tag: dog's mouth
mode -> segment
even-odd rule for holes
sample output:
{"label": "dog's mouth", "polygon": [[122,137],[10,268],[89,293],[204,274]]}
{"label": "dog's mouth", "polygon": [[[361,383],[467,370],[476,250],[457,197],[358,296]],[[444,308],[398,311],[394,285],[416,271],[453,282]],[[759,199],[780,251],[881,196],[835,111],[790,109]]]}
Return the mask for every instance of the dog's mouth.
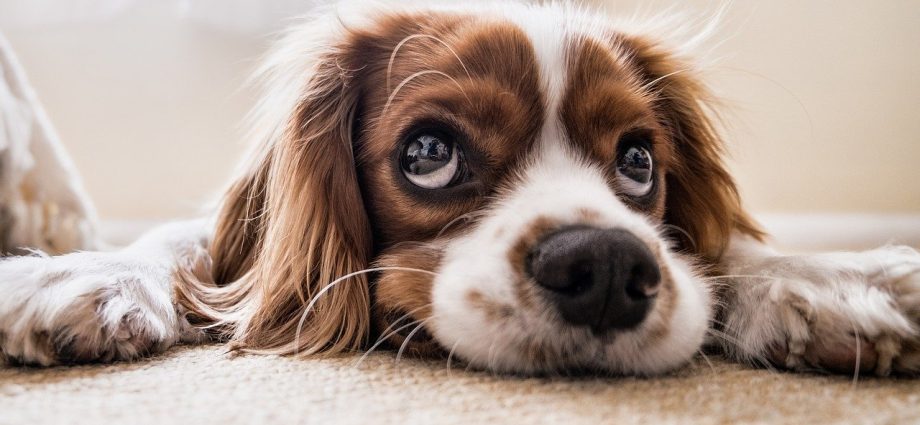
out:
{"label": "dog's mouth", "polygon": [[[517,302],[513,305],[488,295],[484,289],[470,289],[462,300],[471,315],[483,315],[488,324],[479,329],[466,329],[484,340],[492,339],[484,368],[499,372],[535,374],[561,372],[568,374],[604,371],[605,349],[613,345],[621,335],[645,332],[662,319],[654,314],[659,306],[659,295],[668,291],[655,255],[637,237],[622,229],[605,229],[579,225],[560,227],[536,239],[522,260],[515,287]],[[437,338],[436,315],[446,316],[452,313],[430,309],[408,309],[377,304],[375,308],[375,333],[370,350],[386,347],[397,352],[397,356],[456,359],[470,363],[478,362],[468,354],[469,340],[448,341]],[[504,352],[513,362],[501,364],[492,359],[495,349]]]}

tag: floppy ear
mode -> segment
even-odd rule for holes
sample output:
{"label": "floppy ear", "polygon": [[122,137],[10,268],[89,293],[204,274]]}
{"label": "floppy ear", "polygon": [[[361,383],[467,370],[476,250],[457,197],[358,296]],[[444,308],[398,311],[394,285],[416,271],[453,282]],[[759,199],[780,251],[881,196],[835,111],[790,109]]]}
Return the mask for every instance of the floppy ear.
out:
{"label": "floppy ear", "polygon": [[713,100],[705,85],[693,75],[693,66],[677,58],[670,52],[648,41],[633,39],[624,43],[643,72],[643,79],[651,85],[656,93],[656,106],[671,137],[676,157],[666,177],[665,221],[687,233],[676,232],[681,248],[694,253],[710,264],[715,264],[726,249],[733,231],[761,240],[765,235],[742,207],[736,185],[723,162],[724,146],[708,114],[707,103]]}
{"label": "floppy ear", "polygon": [[[229,339],[235,348],[258,352],[308,354],[358,349],[365,341],[371,319],[367,278],[361,274],[327,286],[338,278],[367,267],[372,248],[371,233],[358,184],[352,149],[353,120],[361,88],[360,79],[348,70],[347,49],[326,46],[315,62],[305,67],[295,63],[276,64],[270,72],[284,73],[288,83],[279,82],[259,108],[278,108],[271,101],[283,102],[287,90],[300,94],[286,111],[275,113],[284,123],[265,132],[267,139],[256,152],[255,165],[236,181],[223,201],[209,253],[214,263],[209,277],[202,271],[184,273],[177,286],[178,299],[196,325],[210,327]],[[282,56],[296,56],[302,52],[282,51]],[[295,82],[302,77],[308,80],[305,84]]]}

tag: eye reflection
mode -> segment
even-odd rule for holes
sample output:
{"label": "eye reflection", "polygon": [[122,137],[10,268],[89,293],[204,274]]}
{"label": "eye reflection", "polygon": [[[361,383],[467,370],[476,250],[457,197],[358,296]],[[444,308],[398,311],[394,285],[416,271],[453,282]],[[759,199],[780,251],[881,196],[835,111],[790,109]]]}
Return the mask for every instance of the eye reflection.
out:
{"label": "eye reflection", "polygon": [[409,173],[418,175],[427,174],[440,168],[446,165],[451,157],[452,151],[452,147],[435,136],[425,134],[418,137],[411,143],[407,146],[405,162],[406,166],[405,168]]}
{"label": "eye reflection", "polygon": [[650,193],[653,186],[653,162],[652,155],[646,147],[650,144],[643,139],[636,138],[632,136],[621,140],[620,154],[617,160],[617,181],[622,192],[630,197],[641,197]]}
{"label": "eye reflection", "polygon": [[408,180],[417,186],[428,189],[435,189],[447,187],[455,180],[459,173],[460,167],[459,155],[456,151],[455,143],[446,136],[434,133],[422,133],[412,137],[406,144],[401,157],[401,166],[404,174]]}

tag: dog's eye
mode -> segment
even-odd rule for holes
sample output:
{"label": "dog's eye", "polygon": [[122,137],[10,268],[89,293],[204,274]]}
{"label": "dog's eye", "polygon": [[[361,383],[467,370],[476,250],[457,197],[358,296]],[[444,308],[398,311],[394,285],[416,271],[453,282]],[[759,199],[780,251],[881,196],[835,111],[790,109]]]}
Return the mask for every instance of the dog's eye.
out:
{"label": "dog's eye", "polygon": [[457,145],[448,134],[439,132],[424,132],[413,135],[409,138],[403,149],[400,160],[403,173],[409,181],[417,186],[427,189],[437,189],[446,187],[457,181],[462,169],[461,154]]}
{"label": "dog's eye", "polygon": [[620,154],[617,163],[617,180],[621,188],[628,196],[639,197],[647,195],[653,187],[653,160],[648,148],[648,143],[639,138],[626,136],[621,142]]}

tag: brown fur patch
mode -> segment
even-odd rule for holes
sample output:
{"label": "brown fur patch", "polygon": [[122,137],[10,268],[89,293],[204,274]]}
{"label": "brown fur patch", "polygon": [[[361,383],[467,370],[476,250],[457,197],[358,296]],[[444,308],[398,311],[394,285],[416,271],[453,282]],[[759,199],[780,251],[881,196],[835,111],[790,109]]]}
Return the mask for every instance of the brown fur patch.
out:
{"label": "brown fur patch", "polygon": [[541,305],[540,296],[527,270],[528,256],[533,247],[547,234],[560,227],[563,223],[544,217],[540,217],[532,222],[520,236],[508,252],[507,257],[512,269],[515,273],[513,285],[519,301],[524,308],[533,309],[537,308]]}
{"label": "brown fur patch", "polygon": [[570,52],[570,63],[569,78],[561,106],[560,113],[570,139],[587,158],[599,165],[606,171],[609,184],[616,190],[617,153],[620,139],[625,135],[640,131],[647,135],[652,145],[653,167],[658,183],[653,199],[638,203],[627,197],[622,197],[626,203],[660,221],[664,211],[665,188],[662,181],[673,155],[672,147],[656,113],[651,99],[640,90],[642,82],[635,78],[635,71],[617,61],[611,48],[591,39],[582,39]]}
{"label": "brown fur patch", "polygon": [[514,314],[514,310],[512,306],[507,305],[493,301],[477,290],[470,290],[466,296],[466,301],[475,309],[483,313],[488,320],[497,321],[505,321]]}
{"label": "brown fur patch", "polygon": [[[400,347],[405,343],[408,353],[416,355],[428,355],[440,352],[440,348],[427,331],[423,332],[432,314],[432,283],[434,279],[433,273],[437,271],[443,255],[443,246],[440,242],[431,244],[401,244],[390,249],[377,262],[378,267],[396,267],[421,271],[401,270],[383,270],[375,284],[373,311],[375,329],[380,338],[386,338],[389,346]],[[419,329],[407,343],[406,338],[417,326]],[[406,331],[400,332],[400,327]]]}
{"label": "brown fur patch", "polygon": [[635,37],[629,38],[619,36],[611,43],[620,46],[622,53],[641,75],[645,84],[653,84],[654,97],[653,101],[654,109],[667,134],[673,151],[673,162],[669,164],[665,179],[667,190],[664,211],[664,222],[685,231],[676,235],[682,249],[695,255],[708,264],[718,263],[734,232],[761,239],[765,236],[758,226],[743,209],[736,185],[723,161],[724,146],[710,115],[711,94],[706,87],[693,73],[690,65],[678,59],[668,50],[649,40]]}
{"label": "brown fur patch", "polygon": [[707,112],[707,103],[711,97],[705,86],[688,71],[689,65],[677,59],[667,50],[648,40],[617,35],[605,44],[585,38],[570,53],[570,78],[560,111],[570,138],[588,157],[608,169],[610,182],[615,187],[615,162],[618,139],[624,134],[638,130],[646,133],[651,141],[656,183],[655,199],[639,204],[625,197],[627,204],[688,233],[675,233],[683,249],[692,252],[710,264],[717,263],[734,231],[761,239],[762,233],[742,208],[736,187],[722,160],[723,145]]}
{"label": "brown fur patch", "polygon": [[[369,124],[361,130],[357,141],[358,161],[365,195],[378,244],[385,246],[403,240],[429,240],[456,217],[481,209],[487,196],[494,192],[528,153],[542,122],[543,112],[535,56],[529,41],[521,31],[509,25],[481,23],[454,18],[447,24],[432,23],[424,33],[438,38],[417,37],[405,43],[394,58],[388,81],[386,68],[393,48],[409,33],[403,30],[381,38],[375,36],[377,49],[370,63],[379,64],[380,70],[368,70],[369,90],[364,98],[362,122]],[[472,184],[434,191],[415,188],[406,180],[394,159],[400,152],[404,135],[422,123],[449,126],[459,137],[459,144],[473,177]],[[387,108],[390,91],[414,74],[426,71],[438,72],[415,77],[402,87]]]}
{"label": "brown fur patch", "polygon": [[45,330],[37,330],[32,332],[32,344],[44,352],[47,357],[55,358],[54,339],[49,331]]}
{"label": "brown fur patch", "polygon": [[11,246],[10,239],[13,229],[16,224],[11,212],[9,210],[5,205],[0,205],[0,257],[8,254],[15,247]]}
{"label": "brown fur patch", "polygon": [[575,213],[579,223],[582,223],[590,225],[600,226],[602,218],[601,214],[597,211],[591,209],[585,208],[578,208]]}

